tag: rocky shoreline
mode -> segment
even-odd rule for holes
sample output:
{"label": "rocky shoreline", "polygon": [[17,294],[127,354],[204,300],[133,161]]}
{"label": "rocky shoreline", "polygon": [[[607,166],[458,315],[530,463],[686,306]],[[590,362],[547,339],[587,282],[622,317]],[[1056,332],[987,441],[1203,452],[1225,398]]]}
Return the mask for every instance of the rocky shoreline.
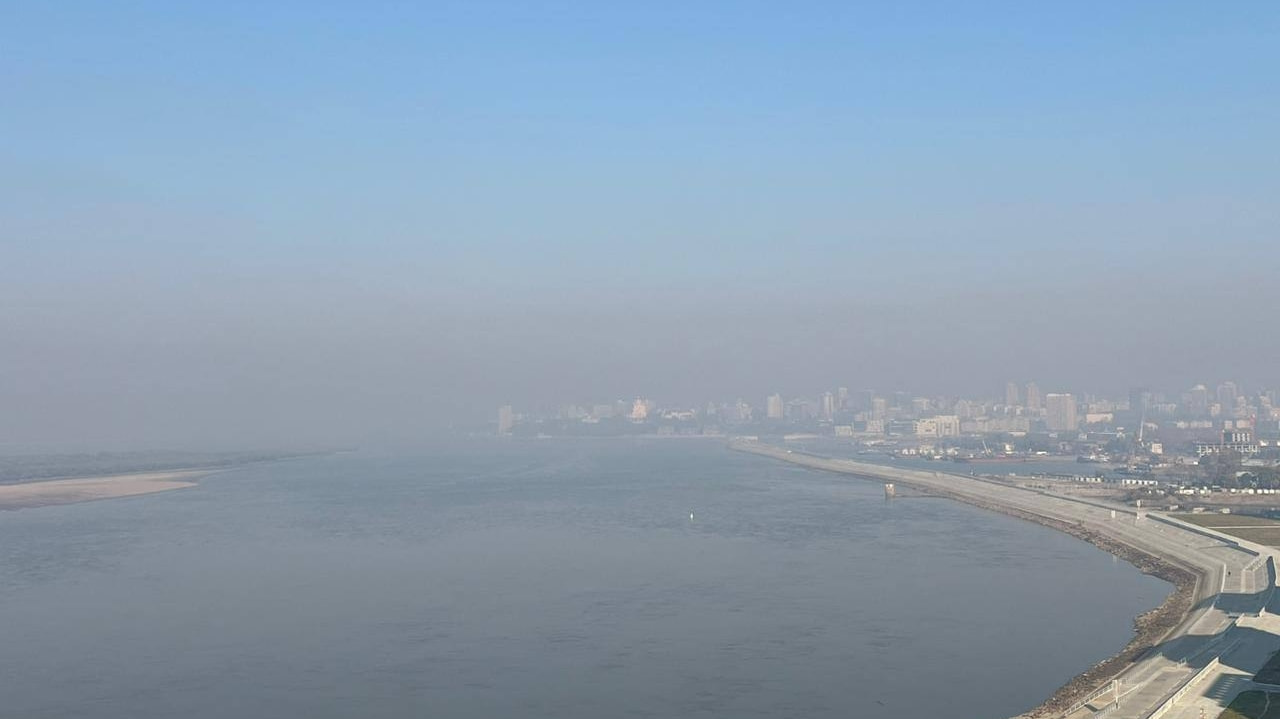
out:
{"label": "rocky shoreline", "polygon": [[[943,497],[987,510],[1022,519],[1055,529],[1087,542],[1129,563],[1144,573],[1170,582],[1175,588],[1159,606],[1134,618],[1134,636],[1119,653],[1101,661],[1064,684],[1040,705],[1019,715],[1013,719],[1041,719],[1063,715],[1079,702],[1141,658],[1184,622],[1195,607],[1201,576],[1194,571],[1143,551],[1077,523],[1060,520],[928,486],[917,485],[899,478],[896,483],[927,496]],[[844,472],[853,476],[859,476],[857,472]]]}
{"label": "rocky shoreline", "polygon": [[1134,621],[1135,635],[1119,653],[1102,661],[1068,681],[1040,705],[1020,715],[1014,719],[1042,719],[1061,715],[1140,658],[1180,625],[1194,608],[1199,576],[1189,570],[1074,523],[1066,522],[1009,507],[935,489],[915,486],[915,490],[926,495],[943,497],[1052,528],[1087,542],[1129,563],[1144,573],[1167,581],[1174,585],[1174,589],[1159,606],[1136,617]]}
{"label": "rocky shoreline", "polygon": [[1117,675],[1157,645],[1186,619],[1195,606],[1195,598],[1199,577],[1191,571],[1076,524],[1056,520],[1039,515],[957,496],[935,493],[978,507],[1027,520],[1058,530],[1087,542],[1131,564],[1144,573],[1170,582],[1175,588],[1159,606],[1136,617],[1134,621],[1135,635],[1119,653],[1102,661],[1068,681],[1040,705],[1020,715],[1018,719],[1037,719],[1062,715],[1078,702]]}

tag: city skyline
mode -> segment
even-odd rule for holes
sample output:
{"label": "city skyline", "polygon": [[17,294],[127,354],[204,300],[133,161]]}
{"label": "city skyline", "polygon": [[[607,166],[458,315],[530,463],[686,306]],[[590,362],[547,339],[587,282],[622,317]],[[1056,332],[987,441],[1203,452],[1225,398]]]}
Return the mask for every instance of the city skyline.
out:
{"label": "city skyline", "polygon": [[493,406],[550,404],[572,396],[734,397],[831,391],[844,384],[972,395],[1035,378],[1044,391],[1120,393],[1133,386],[1189,387],[1207,369],[1248,386],[1270,380],[1280,353],[1274,255],[1280,183],[1277,16],[1270,4],[1082,4],[1030,7],[998,3],[952,8],[819,2],[800,8],[721,4],[429,4],[378,8],[287,0],[264,10],[145,2],[116,7],[16,1],[0,29],[10,68],[0,129],[0,336],[0,449],[394,443],[491,417]]}
{"label": "city skyline", "polygon": [[1280,5],[1275,0],[1045,3],[482,0],[180,3],[4,0],[0,39],[0,545],[0,695],[5,716],[135,719],[763,717],[770,719],[1238,719],[1280,712]]}
{"label": "city skyline", "polygon": [[[1275,404],[1280,384],[1259,384],[1250,390],[1229,379],[1215,384],[1198,383],[1180,390],[1153,390],[1149,385],[1138,385],[1117,393],[1078,391],[1063,387],[1043,394],[1038,383],[1031,381],[1024,384],[1011,380],[1005,384],[1003,395],[995,391],[985,394],[945,393],[936,394],[913,392],[906,389],[880,390],[842,386],[788,394],[775,391],[753,401],[746,395],[695,398],[655,400],[643,393],[607,400],[600,397],[584,402],[542,403],[534,406],[585,407],[656,401],[667,406],[697,407],[702,405],[735,401],[761,408],[766,418],[784,418],[788,401],[805,400],[815,407],[815,415],[830,421],[833,412],[846,410],[856,405],[867,410],[875,399],[894,400],[894,407],[901,407],[905,401],[944,400],[951,404],[958,402],[979,402],[985,406],[1000,405],[1027,409],[1035,412],[1048,411],[1045,404],[1050,396],[1073,398],[1077,405],[1101,399],[1105,401],[1124,400],[1128,407],[1145,410],[1150,406],[1177,404],[1193,415],[1233,416],[1231,412],[1249,400],[1260,399]],[[606,405],[599,405],[596,401],[606,401]]]}

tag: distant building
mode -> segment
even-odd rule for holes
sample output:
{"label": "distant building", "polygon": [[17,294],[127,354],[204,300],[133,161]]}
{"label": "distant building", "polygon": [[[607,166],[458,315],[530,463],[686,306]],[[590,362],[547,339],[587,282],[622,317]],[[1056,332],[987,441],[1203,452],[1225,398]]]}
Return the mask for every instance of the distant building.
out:
{"label": "distant building", "polygon": [[887,413],[887,400],[879,397],[874,397],[871,401],[871,419],[882,421],[886,419]]}
{"label": "distant building", "polygon": [[1020,398],[1018,385],[1015,382],[1011,381],[1006,384],[1005,393],[1005,406],[1012,407],[1020,406]]}
{"label": "distant building", "polygon": [[960,432],[960,417],[953,415],[941,415],[933,418],[938,425],[938,437],[948,437],[959,436]]}
{"label": "distant building", "polygon": [[1199,456],[1214,454],[1228,450],[1234,451],[1243,455],[1249,456],[1258,454],[1261,448],[1254,436],[1253,430],[1247,428],[1223,429],[1221,441],[1216,443],[1212,442],[1196,442],[1196,451]]}
{"label": "distant building", "polygon": [[771,420],[781,420],[785,418],[785,405],[782,396],[776,393],[766,398],[766,417]]}
{"label": "distant building", "polygon": [[915,435],[922,437],[951,437],[960,435],[960,419],[953,415],[948,415],[920,419],[915,421]]}
{"label": "distant building", "polygon": [[1045,398],[1045,408],[1046,412],[1045,419],[1047,428],[1051,431],[1074,431],[1078,429],[1077,411],[1076,400],[1072,394],[1049,393]]}
{"label": "distant building", "polygon": [[510,435],[514,424],[514,417],[513,410],[511,405],[503,405],[498,410],[498,435]]}
{"label": "distant building", "polygon": [[1209,391],[1203,384],[1198,384],[1190,389],[1185,396],[1185,404],[1189,413],[1196,416],[1203,416],[1209,413],[1210,402]]}
{"label": "distant building", "polygon": [[1005,432],[1021,434],[1027,433],[1030,428],[1030,420],[1027,416],[1013,416],[979,417],[961,421],[961,431],[965,433],[986,433]]}
{"label": "distant building", "polygon": [[835,395],[830,392],[825,392],[822,398],[821,413],[822,419],[827,420],[833,420],[836,410],[836,404]]}
{"label": "distant building", "polygon": [[650,407],[648,401],[642,398],[636,398],[633,402],[630,414],[630,420],[637,422],[642,422],[646,420],[648,416]]}
{"label": "distant building", "polygon": [[875,391],[870,389],[858,391],[854,397],[852,409],[858,412],[869,412],[873,409],[872,405],[876,396]]}
{"label": "distant building", "polygon": [[1227,381],[1220,384],[1216,389],[1217,401],[1221,406],[1223,411],[1227,413],[1233,413],[1237,405],[1237,399],[1239,394],[1237,386],[1234,382]]}
{"label": "distant building", "polygon": [[1129,393],[1129,407],[1130,411],[1141,414],[1146,412],[1150,407],[1152,403],[1152,395],[1151,391],[1145,388],[1140,387],[1131,389]]}
{"label": "distant building", "polygon": [[811,400],[799,399],[795,399],[786,403],[785,412],[785,418],[795,421],[805,421],[813,419],[817,417],[820,411],[819,405]]}
{"label": "distant building", "polygon": [[1030,382],[1026,385],[1025,402],[1026,408],[1032,412],[1039,412],[1041,409],[1041,393],[1039,388],[1035,382]]}
{"label": "distant building", "polygon": [[585,418],[589,413],[579,405],[563,405],[559,411],[559,418],[564,419],[575,420]]}
{"label": "distant building", "polygon": [[1254,438],[1252,428],[1238,428],[1228,428],[1223,430],[1223,443],[1228,444],[1245,444],[1252,443]]}

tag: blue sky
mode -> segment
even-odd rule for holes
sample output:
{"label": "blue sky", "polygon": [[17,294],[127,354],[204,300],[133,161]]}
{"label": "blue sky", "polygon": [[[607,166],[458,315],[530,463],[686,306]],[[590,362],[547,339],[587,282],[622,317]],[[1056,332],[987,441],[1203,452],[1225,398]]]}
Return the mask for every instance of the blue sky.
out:
{"label": "blue sky", "polygon": [[[1273,3],[601,3],[45,3],[9,2],[0,7],[0,238],[9,336],[55,345],[116,317],[210,317],[232,337],[272,310],[283,324],[319,326],[346,311],[352,324],[392,311],[405,320],[466,326],[520,314],[551,337],[595,310],[646,319],[656,345],[678,342],[664,331],[691,306],[710,307],[709,327],[737,308],[797,315],[832,306],[853,314],[884,306],[909,308],[904,322],[965,323],[964,302],[1083,308],[1054,315],[1063,323],[1092,323],[1111,305],[1142,301],[1186,314],[1194,298],[1268,303],[1280,202],[1280,9]],[[18,384],[32,361],[19,347],[8,359],[10,385]],[[1048,365],[1039,371],[1083,384],[1091,379]],[[463,348],[466,340],[440,329],[435,335]],[[744,382],[762,387],[770,382],[744,371]]]}

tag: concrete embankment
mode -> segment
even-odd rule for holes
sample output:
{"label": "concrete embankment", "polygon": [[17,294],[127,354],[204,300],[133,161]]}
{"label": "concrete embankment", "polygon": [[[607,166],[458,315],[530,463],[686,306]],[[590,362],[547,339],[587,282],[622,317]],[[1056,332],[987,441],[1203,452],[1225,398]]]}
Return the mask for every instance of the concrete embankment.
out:
{"label": "concrete embankment", "polygon": [[[1154,694],[1162,681],[1173,681],[1173,672],[1160,673],[1160,682],[1149,678],[1157,672],[1160,652],[1150,650],[1195,630],[1192,642],[1212,640],[1212,633],[1226,632],[1230,623],[1221,624],[1219,616],[1207,617],[1224,585],[1228,565],[1243,567],[1250,555],[1240,551],[1241,560],[1228,557],[1226,562],[1186,539],[1181,530],[1161,523],[1152,524],[1145,516],[1122,506],[1090,501],[1081,503],[1070,498],[961,475],[898,468],[806,454],[756,442],[731,442],[731,448],[819,470],[836,472],[882,482],[891,482],[1048,526],[1090,543],[1174,585],[1174,590],[1160,606],[1136,618],[1134,637],[1120,653],[1093,666],[1067,683],[1044,703],[1021,716],[1026,717],[1074,716],[1073,712],[1084,711],[1084,699],[1122,674],[1131,685],[1144,685]],[[1139,696],[1124,709],[1133,710]],[[1140,708],[1133,716],[1146,716]]]}

